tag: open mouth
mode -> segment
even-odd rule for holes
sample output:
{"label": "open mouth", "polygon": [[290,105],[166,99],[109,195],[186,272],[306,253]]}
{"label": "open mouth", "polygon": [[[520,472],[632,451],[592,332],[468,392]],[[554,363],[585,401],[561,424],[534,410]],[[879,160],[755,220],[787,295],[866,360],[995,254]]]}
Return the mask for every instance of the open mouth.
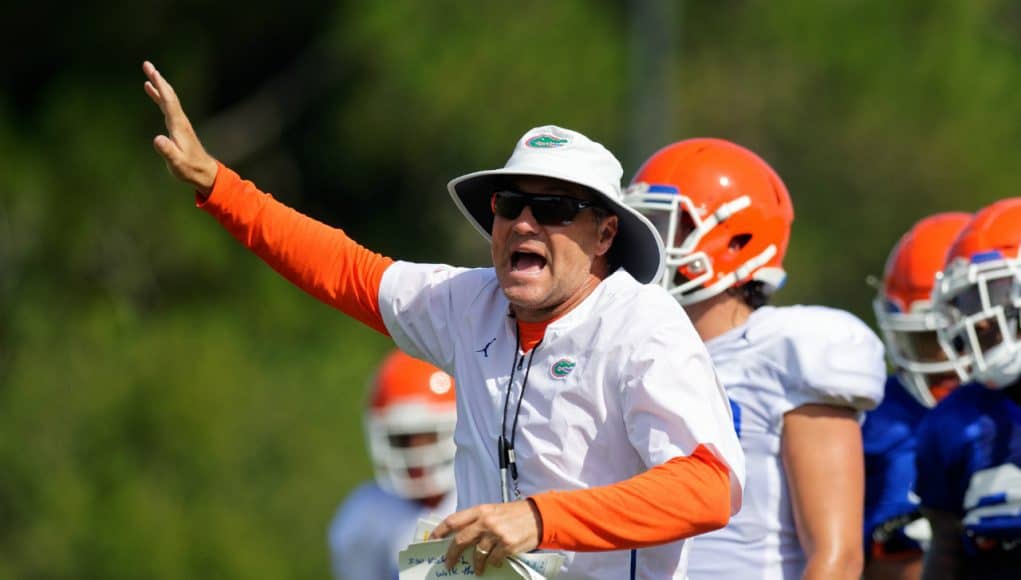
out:
{"label": "open mouth", "polygon": [[511,272],[534,273],[538,273],[545,267],[547,262],[545,258],[538,254],[526,251],[517,251],[512,253],[511,258]]}

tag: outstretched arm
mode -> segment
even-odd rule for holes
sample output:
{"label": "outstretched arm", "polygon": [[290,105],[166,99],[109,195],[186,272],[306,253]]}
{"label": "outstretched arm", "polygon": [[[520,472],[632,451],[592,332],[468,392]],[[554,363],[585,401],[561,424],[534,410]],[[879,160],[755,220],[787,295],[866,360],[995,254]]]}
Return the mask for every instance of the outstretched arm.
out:
{"label": "outstretched arm", "polygon": [[238,240],[291,282],[315,297],[384,334],[388,334],[381,316],[378,298],[383,273],[393,262],[390,258],[371,252],[350,239],[343,231],[312,219],[280,203],[217,161],[205,151],[171,86],[149,61],[142,66],[146,76],[145,91],[163,112],[168,135],[158,135],[152,142],[174,176],[193,187],[202,199],[200,206],[214,217]]}
{"label": "outstretched arm", "polygon": [[144,84],[144,90],[159,107],[163,114],[168,135],[159,135],[154,138],[153,145],[156,150],[164,159],[170,172],[178,179],[189,184],[205,198],[212,190],[217,173],[218,165],[215,159],[206,152],[198,138],[173,88],[163,77],[151,62],[145,61],[143,65],[143,71],[148,80]]}

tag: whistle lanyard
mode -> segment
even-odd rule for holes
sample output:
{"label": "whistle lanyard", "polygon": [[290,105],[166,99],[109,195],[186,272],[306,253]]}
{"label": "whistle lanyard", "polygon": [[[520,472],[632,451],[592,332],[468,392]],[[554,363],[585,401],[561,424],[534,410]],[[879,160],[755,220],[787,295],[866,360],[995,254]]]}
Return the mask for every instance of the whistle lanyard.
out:
{"label": "whistle lanyard", "polygon": [[498,451],[502,501],[506,503],[510,501],[509,485],[507,476],[509,472],[512,479],[516,498],[520,498],[520,493],[517,486],[518,474],[515,453],[516,430],[520,413],[522,402],[534,356],[542,342],[541,339],[532,349],[528,356],[528,363],[524,370],[524,376],[511,427],[509,440],[506,431],[506,422],[509,405],[510,395],[516,371],[520,369],[525,357],[524,353],[518,356],[520,349],[520,329],[516,323],[515,344],[516,348],[506,391],[501,424],[501,433],[498,439]]}

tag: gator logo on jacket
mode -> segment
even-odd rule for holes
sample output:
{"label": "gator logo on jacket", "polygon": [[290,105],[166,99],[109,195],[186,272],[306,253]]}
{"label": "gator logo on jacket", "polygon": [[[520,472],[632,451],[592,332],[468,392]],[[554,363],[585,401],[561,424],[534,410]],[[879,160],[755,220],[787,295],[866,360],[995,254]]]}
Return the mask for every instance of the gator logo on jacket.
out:
{"label": "gator logo on jacket", "polygon": [[553,379],[565,379],[574,369],[577,363],[567,358],[563,358],[553,364],[550,369],[550,374]]}

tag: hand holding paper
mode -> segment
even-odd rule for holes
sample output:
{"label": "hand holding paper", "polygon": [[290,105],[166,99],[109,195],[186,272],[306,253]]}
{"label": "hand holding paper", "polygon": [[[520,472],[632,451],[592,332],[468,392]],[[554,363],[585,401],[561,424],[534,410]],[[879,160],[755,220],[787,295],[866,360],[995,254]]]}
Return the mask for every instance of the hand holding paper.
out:
{"label": "hand holding paper", "polygon": [[[502,566],[490,566],[489,571],[475,570],[474,561],[476,556],[474,545],[462,548],[456,560],[448,565],[449,549],[453,544],[452,539],[428,539],[436,534],[434,522],[427,520],[419,520],[415,535],[416,541],[399,553],[400,580],[431,580],[443,578],[465,578],[481,576],[495,580],[555,580],[563,564],[563,555],[554,552],[544,553],[524,553],[507,557]],[[493,564],[492,560],[487,560],[488,564]]]}
{"label": "hand holding paper", "polygon": [[446,554],[450,540],[442,539],[415,543],[399,553],[400,580],[432,580],[462,578],[473,578],[480,576],[494,580],[555,580],[563,563],[563,555],[556,553],[530,553],[509,557],[501,567],[492,567],[486,572],[477,574],[472,564],[474,547],[470,547],[465,550],[452,568],[446,566]]}
{"label": "hand holding paper", "polygon": [[452,514],[442,521],[432,532],[431,539],[452,537],[446,555],[447,569],[452,569],[461,559],[466,549],[473,547],[472,562],[474,570],[480,575],[485,573],[487,566],[500,566],[510,556],[535,549],[540,541],[541,520],[538,511],[530,501],[523,500],[502,504],[484,504]]}

